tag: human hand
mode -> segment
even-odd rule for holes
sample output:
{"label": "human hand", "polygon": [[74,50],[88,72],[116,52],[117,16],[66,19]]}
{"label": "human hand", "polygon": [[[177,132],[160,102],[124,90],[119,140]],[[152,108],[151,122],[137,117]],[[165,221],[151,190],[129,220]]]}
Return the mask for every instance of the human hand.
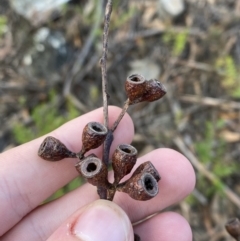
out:
{"label": "human hand", "polygon": [[[133,230],[141,237],[141,241],[152,240],[177,241],[192,241],[191,229],[185,219],[178,214],[171,212],[160,213],[132,228],[131,223],[136,223],[180,201],[191,192],[195,184],[195,176],[192,166],[186,158],[174,150],[164,148],[155,150],[138,159],[136,166],[145,161],[151,161],[159,172],[162,178],[159,183],[159,194],[154,198],[148,201],[138,201],[131,199],[126,193],[117,193],[113,202],[99,199],[95,188],[88,183],[82,186],[58,199],[44,205],[40,204],[58,189],[65,185],[78,175],[74,167],[76,160],[72,159],[67,159],[57,162],[44,161],[37,155],[38,149],[44,137],[37,139],[1,154],[0,159],[0,236],[2,241],[26,241],[30,240],[67,241],[75,240],[90,241],[98,240],[133,241]],[[81,136],[84,126],[91,121],[102,122],[102,107],[65,124],[51,133],[51,135],[62,141],[71,151],[78,152],[81,148]],[[124,143],[131,143],[134,132],[133,124],[129,116],[125,115],[114,133],[114,140],[110,150],[112,154],[118,145]],[[109,121],[111,126],[120,113],[120,109],[115,107],[109,107]],[[101,156],[101,147],[93,151],[96,155]]]}

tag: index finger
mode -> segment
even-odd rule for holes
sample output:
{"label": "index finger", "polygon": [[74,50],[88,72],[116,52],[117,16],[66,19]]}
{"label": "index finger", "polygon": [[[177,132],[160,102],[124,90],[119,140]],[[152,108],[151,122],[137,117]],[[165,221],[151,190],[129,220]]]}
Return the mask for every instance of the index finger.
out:
{"label": "index finger", "polygon": [[[0,209],[0,213],[3,218],[0,221],[0,236],[14,225],[33,209],[58,189],[66,184],[78,175],[74,167],[76,159],[68,159],[57,162],[48,162],[43,160],[37,155],[38,149],[45,136],[5,152],[0,155],[0,198],[1,202]],[[81,140],[82,131],[85,125],[91,121],[103,122],[102,108],[100,108],[73,120],[65,124],[48,135],[54,136],[62,142],[71,150],[75,152],[80,151],[82,145]],[[111,149],[113,150],[121,143],[130,143],[134,134],[133,124],[129,116],[125,115],[114,134],[114,140]],[[116,107],[109,107],[109,122],[111,126],[118,116],[121,110]],[[100,156],[102,148],[100,147],[92,152]]]}

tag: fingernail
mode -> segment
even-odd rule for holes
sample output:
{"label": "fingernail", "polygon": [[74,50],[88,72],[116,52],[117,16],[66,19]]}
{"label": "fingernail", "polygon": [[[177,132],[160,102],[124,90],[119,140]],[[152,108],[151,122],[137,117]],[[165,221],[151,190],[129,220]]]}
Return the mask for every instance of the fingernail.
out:
{"label": "fingernail", "polygon": [[86,207],[86,208],[81,214],[81,215],[76,222],[73,228],[73,231],[76,237],[83,241],[107,241],[105,240],[124,241],[133,240],[132,236],[133,234],[132,230],[132,226],[129,219],[123,210],[121,209],[115,204],[111,202],[103,200],[99,200]]}

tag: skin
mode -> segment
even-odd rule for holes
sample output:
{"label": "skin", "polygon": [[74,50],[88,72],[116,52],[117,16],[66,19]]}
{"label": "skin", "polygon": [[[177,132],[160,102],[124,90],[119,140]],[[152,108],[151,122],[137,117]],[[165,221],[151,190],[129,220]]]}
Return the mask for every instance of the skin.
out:
{"label": "skin", "polygon": [[[159,194],[154,198],[148,201],[138,201],[131,199],[126,193],[117,193],[112,204],[107,201],[94,201],[99,199],[96,193],[96,187],[86,184],[58,199],[45,205],[40,205],[44,200],[78,175],[74,167],[77,159],[67,159],[57,162],[50,162],[42,160],[37,154],[38,148],[46,135],[30,142],[2,153],[0,157],[0,198],[1,202],[0,209],[0,236],[2,241],[49,240],[78,240],[71,227],[82,214],[90,205],[103,206],[116,211],[122,216],[127,215],[132,223],[138,222],[184,199],[193,189],[195,185],[195,175],[192,166],[184,156],[173,150],[164,148],[155,150],[138,159],[136,166],[145,161],[151,161],[159,172],[162,178],[159,183]],[[162,212],[145,221],[134,226],[134,231],[141,236],[141,240],[161,240],[168,241],[177,239],[187,241],[192,239],[191,229],[185,219],[178,214],[171,212]],[[100,108],[73,120],[48,134],[62,141],[71,151],[78,152],[81,148],[81,136],[84,126],[91,121],[97,121],[103,123],[102,108]],[[111,149],[111,154],[118,145],[124,143],[131,143],[134,133],[133,123],[127,113],[114,133],[114,139]],[[110,106],[109,111],[109,122],[111,127],[122,109]],[[101,147],[90,152],[101,157]],[[132,230],[131,235],[125,240],[133,241]],[[91,222],[86,215],[85,222]],[[110,179],[114,176],[110,173]]]}

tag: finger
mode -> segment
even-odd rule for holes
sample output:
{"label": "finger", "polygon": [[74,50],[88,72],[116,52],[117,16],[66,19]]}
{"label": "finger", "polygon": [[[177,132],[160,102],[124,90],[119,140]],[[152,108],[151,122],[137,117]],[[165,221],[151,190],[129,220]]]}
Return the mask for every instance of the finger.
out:
{"label": "finger", "polygon": [[[57,190],[78,175],[78,174],[74,167],[75,159],[68,159],[57,162],[50,162],[42,160],[37,154],[39,146],[45,137],[42,137],[35,140],[6,152],[2,153],[0,156],[0,198],[1,202],[0,209],[0,215],[5,218],[0,220],[0,236],[20,220],[24,216]],[[102,108],[101,108],[73,120],[67,123],[56,130],[49,134],[57,138],[64,143],[71,150],[75,152],[79,151],[81,148],[81,137],[83,128],[88,122],[93,121],[102,122]],[[130,143],[133,136],[133,125],[129,116],[125,115],[122,121],[114,134],[115,138],[111,150],[114,150],[119,143]],[[115,107],[109,107],[109,122],[111,126],[115,121],[121,110]],[[101,147],[93,151],[96,155],[101,155]]]}
{"label": "finger", "polygon": [[[138,164],[150,160],[158,170],[162,178],[159,183],[159,195],[148,201],[138,201],[131,199],[126,193],[118,193],[113,201],[120,205],[130,218],[131,222],[136,222],[169,206],[180,201],[193,190],[195,183],[195,175],[192,167],[188,160],[181,154],[171,149],[158,149],[138,159]],[[23,236],[27,233],[30,240],[45,240],[68,217],[79,208],[97,199],[96,188],[86,183],[85,185],[50,203],[40,207],[32,212],[26,217],[13,229],[9,233],[6,240],[14,240],[14,238]],[[38,227],[38,232],[33,231],[34,227]],[[47,219],[48,225],[45,225]]]}
{"label": "finger", "polygon": [[192,232],[190,227],[187,221],[180,215],[176,213],[170,212],[166,212],[157,215],[138,225],[134,227],[134,232],[140,236],[141,237],[141,241],[150,241],[148,240],[155,241],[161,240],[168,241],[176,241],[174,240],[183,241],[192,241]]}
{"label": "finger", "polygon": [[61,225],[51,236],[47,241],[75,241],[79,240],[84,241],[107,241],[105,240],[114,241],[134,241],[132,225],[128,217],[124,211],[117,205],[112,202],[104,200],[98,200],[82,208],[76,212]]}

